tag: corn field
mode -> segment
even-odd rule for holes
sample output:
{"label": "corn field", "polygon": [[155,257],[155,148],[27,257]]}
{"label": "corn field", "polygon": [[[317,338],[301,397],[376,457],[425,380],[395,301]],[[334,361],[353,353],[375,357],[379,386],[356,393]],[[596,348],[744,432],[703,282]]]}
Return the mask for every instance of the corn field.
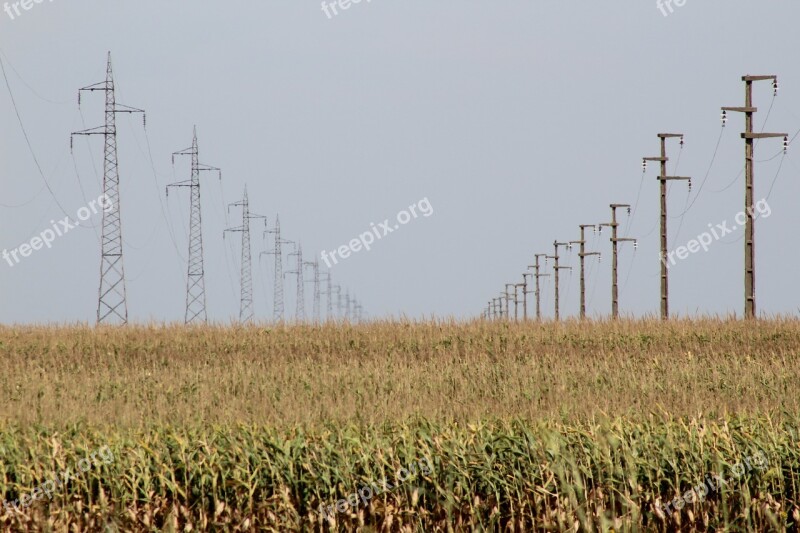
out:
{"label": "corn field", "polygon": [[[800,322],[777,319],[749,324],[734,321],[531,324],[381,323],[356,326],[215,327],[47,328],[0,328],[0,357],[4,378],[0,388],[0,489],[5,503],[0,515],[3,531],[797,531],[800,520],[800,410],[798,406]],[[431,465],[402,480],[399,471],[424,457]],[[691,490],[716,475],[726,480],[699,497]],[[352,495],[385,479],[392,487],[365,498]],[[747,460],[761,453],[765,459],[755,467]],[[51,483],[68,471],[68,482]]]}

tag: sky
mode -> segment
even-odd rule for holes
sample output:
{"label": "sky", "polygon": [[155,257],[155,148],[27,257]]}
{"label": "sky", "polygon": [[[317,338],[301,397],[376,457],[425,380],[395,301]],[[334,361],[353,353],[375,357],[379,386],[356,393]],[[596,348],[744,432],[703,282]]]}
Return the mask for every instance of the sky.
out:
{"label": "sky", "polygon": [[[85,93],[78,107],[77,89],[105,80],[106,54],[112,52],[117,102],[147,111],[146,129],[139,114],[117,116],[122,227],[129,317],[132,322],[180,322],[184,319],[189,219],[189,192],[164,187],[190,178],[187,158],[171,161],[171,154],[191,145],[193,126],[197,127],[201,163],[222,168],[222,174],[202,173],[201,191],[208,317],[215,322],[230,322],[239,316],[240,235],[222,232],[243,222],[236,203],[247,186],[252,212],[267,216],[269,230],[279,214],[284,238],[301,243],[306,262],[337,249],[388,220],[391,229],[366,250],[352,251],[329,268],[333,280],[362,301],[367,318],[476,318],[507,283],[520,282],[535,253],[553,254],[553,242],[579,239],[578,225],[609,222],[611,202],[632,204],[631,216],[620,210],[620,235],[639,239],[638,246],[620,245],[620,310],[627,316],[656,315],[659,309],[658,164],[642,172],[641,157],[659,155],[658,132],[684,133],[685,145],[668,142],[668,173],[693,178],[691,193],[685,182],[672,183],[668,199],[670,252],[720,224],[730,229],[744,206],[744,117],[733,112],[722,129],[720,106],[744,106],[743,74],[777,75],[781,86],[776,98],[769,81],[755,84],[756,131],[796,134],[800,129],[800,77],[794,52],[800,47],[800,4],[794,1],[692,0],[659,8],[656,1],[620,0],[613,2],[364,0],[345,9],[314,1],[153,1],[48,0],[0,13],[0,125],[0,250],[15,251],[67,216],[73,219],[102,194],[102,139],[77,136],[70,150],[70,133],[104,124],[102,93]],[[91,215],[82,223],[17,262],[0,259],[0,324],[95,322],[98,299],[101,213]],[[795,315],[800,309],[796,282],[800,142],[783,154],[782,139],[768,139],[756,144],[755,199],[765,201],[755,230],[758,313]],[[670,304],[675,316],[743,314],[744,230],[738,229],[681,258],[670,269]],[[260,219],[251,222],[255,319],[271,320],[273,293],[272,237]],[[588,314],[608,316],[611,306],[611,247],[608,230],[598,235],[588,231],[588,250],[602,252],[602,260],[587,259]],[[579,279],[577,250],[562,250],[561,298],[561,317],[578,314]],[[541,301],[545,316],[553,315],[553,280],[543,279]],[[285,277],[286,317],[295,316],[295,277]],[[397,214],[423,201],[431,209],[398,225]],[[311,316],[313,284],[305,284],[305,307]],[[286,257],[283,269],[292,270],[294,258]]]}

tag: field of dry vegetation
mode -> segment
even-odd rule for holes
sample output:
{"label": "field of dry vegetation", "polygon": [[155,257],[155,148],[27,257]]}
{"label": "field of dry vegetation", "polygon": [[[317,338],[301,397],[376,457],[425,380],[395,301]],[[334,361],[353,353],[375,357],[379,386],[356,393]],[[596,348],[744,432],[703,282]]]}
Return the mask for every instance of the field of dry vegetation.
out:
{"label": "field of dry vegetation", "polygon": [[[7,502],[17,500],[91,451],[109,445],[116,460],[93,469],[24,509],[0,509],[0,527],[5,530],[222,530],[502,531],[559,530],[797,530],[800,517],[800,321],[777,319],[766,321],[647,321],[539,323],[375,323],[360,325],[216,327],[0,327],[0,493]],[[433,470],[337,514],[321,517],[318,506],[329,506],[419,458],[429,457]],[[721,488],[666,515],[659,506],[757,452],[764,452],[768,465],[731,479]]]}

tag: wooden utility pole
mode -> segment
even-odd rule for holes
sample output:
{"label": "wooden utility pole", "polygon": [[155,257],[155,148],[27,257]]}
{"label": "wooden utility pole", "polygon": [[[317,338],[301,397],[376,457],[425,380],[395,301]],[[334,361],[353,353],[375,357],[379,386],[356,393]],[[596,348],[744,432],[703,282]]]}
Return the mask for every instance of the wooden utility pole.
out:
{"label": "wooden utility pole", "polygon": [[531,291],[528,290],[528,277],[533,275],[530,273],[526,272],[522,274],[523,276],[523,320],[526,321],[528,320],[527,303],[528,298],[528,294],[531,294]]}
{"label": "wooden utility pole", "polygon": [[658,178],[660,182],[660,233],[661,283],[661,318],[666,321],[669,317],[668,292],[668,272],[667,255],[668,251],[667,232],[667,181],[674,180],[687,180],[691,191],[691,177],[667,176],[667,163],[669,159],[666,154],[666,140],[669,138],[680,138],[680,144],[683,148],[684,140],[684,135],[677,133],[659,133],[658,136],[660,140],[661,150],[661,155],[658,157],[647,157],[643,158],[643,170],[646,170],[646,165],[647,161],[660,161],[661,172]]}
{"label": "wooden utility pole", "polygon": [[542,277],[549,277],[549,274],[544,274],[540,273],[540,258],[547,258],[547,254],[535,254],[535,265],[529,265],[528,268],[533,268],[534,270],[535,285],[536,313],[536,319],[541,321],[541,313],[540,298],[541,294],[540,289],[540,283],[539,279]]}
{"label": "wooden utility pole", "polygon": [[510,304],[511,294],[509,291],[509,287],[513,287],[515,285],[513,284],[507,284],[509,283],[505,284],[505,291],[503,294],[505,298],[506,304],[505,302],[506,308],[506,319],[510,321]]}
{"label": "wooden utility pole", "polygon": [[560,266],[559,262],[560,258],[558,251],[560,246],[568,247],[569,243],[554,241],[554,256],[545,256],[546,259],[554,259],[555,303],[555,319],[556,321],[560,320],[559,290],[559,273],[561,269],[570,269],[572,267]]}
{"label": "wooden utility pole", "polygon": [[753,133],[753,116],[757,109],[753,106],[752,89],[753,81],[773,81],[774,94],[777,94],[778,86],[777,77],[773,75],[755,76],[746,75],[741,78],[745,83],[745,107],[722,107],[722,118],[724,127],[727,119],[727,111],[745,113],[745,132],[740,135],[745,141],[745,211],[746,217],[745,240],[745,318],[752,319],[756,317],[755,280],[754,191],[754,139],[784,137],[784,151],[788,146],[788,133]]}
{"label": "wooden utility pole", "polygon": [[634,250],[637,246],[637,239],[629,238],[624,238],[618,237],[618,229],[619,223],[617,222],[616,209],[625,207],[630,215],[630,205],[626,204],[610,204],[612,215],[612,221],[609,223],[598,224],[598,228],[607,227],[612,227],[612,235],[611,239],[612,245],[612,319],[619,319],[618,292],[618,242],[634,242]]}
{"label": "wooden utility pole", "polygon": [[586,243],[585,238],[585,230],[588,228],[596,229],[597,225],[580,225],[580,240],[576,241],[570,241],[570,245],[576,244],[580,244],[579,260],[580,258],[580,318],[585,320],[586,314],[586,303],[585,262],[585,257],[597,255],[595,256],[601,257],[600,252],[586,252],[585,247]]}
{"label": "wooden utility pole", "polygon": [[518,283],[514,285],[514,300],[515,318],[515,322],[518,322],[518,314],[519,294],[518,289],[522,288],[524,294],[525,288],[525,283]]}

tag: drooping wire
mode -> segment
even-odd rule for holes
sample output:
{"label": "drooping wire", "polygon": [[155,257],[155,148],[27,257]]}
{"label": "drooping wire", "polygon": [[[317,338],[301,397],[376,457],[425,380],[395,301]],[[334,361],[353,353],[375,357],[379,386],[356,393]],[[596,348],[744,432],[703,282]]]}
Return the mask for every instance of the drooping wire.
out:
{"label": "drooping wire", "polygon": [[[70,217],[66,210],[60,202],[45,176],[31,143],[30,139],[24,125],[6,73],[5,64],[0,56],[0,69],[3,75],[6,87],[22,132],[29,150],[40,176],[42,179],[53,200],[64,216]],[[85,228],[86,227],[76,222],[76,226]]]}
{"label": "drooping wire", "polygon": [[[782,166],[786,159],[785,153],[784,156],[781,160],[775,175],[771,183],[768,193],[764,200],[768,200],[771,195],[774,186],[781,172]],[[724,245],[732,245],[738,243],[744,239],[744,232],[738,237],[729,241],[719,241]]]}
{"label": "drooping wire", "polygon": [[[264,297],[265,304],[269,306],[270,299],[267,290],[269,271],[269,266],[265,267],[263,264],[263,256],[260,252],[258,253],[259,259],[259,267],[260,277],[261,283],[260,283]],[[263,272],[267,272],[266,274]]]}
{"label": "drooping wire", "polygon": [[44,183],[39,190],[28,200],[18,204],[10,204],[0,203],[0,207],[8,208],[12,209],[25,207],[29,205],[35,201],[46,188]]}
{"label": "drooping wire", "polygon": [[[101,178],[97,169],[96,163],[94,158],[90,157],[91,167],[93,171],[97,185],[102,189],[103,183]],[[81,118],[81,123],[84,130],[88,130],[83,112],[80,106],[78,110]],[[86,144],[88,152],[91,152],[91,148],[89,136],[84,136],[84,141]]]}
{"label": "drooping wire", "polygon": [[786,155],[785,152],[781,159],[775,176],[772,181],[767,195],[764,199],[768,201],[772,193],[774,187],[779,176],[781,172],[782,167],[786,159]]}
{"label": "drooping wire", "polygon": [[[82,198],[84,202],[84,206],[88,204],[88,200],[80,175],[78,168],[77,161],[74,154],[74,150],[70,150],[71,154],[71,158],[73,163],[73,168],[75,173],[76,179],[78,183]],[[102,240],[98,231],[98,225],[92,224],[92,228],[95,234],[98,244]],[[94,158],[90,158],[91,162],[94,168]],[[88,142],[88,136],[87,139]]]}
{"label": "drooping wire", "polygon": [[179,249],[172,225],[167,216],[163,200],[160,194],[161,189],[159,184],[150,142],[147,130],[144,130],[144,133],[149,161],[153,176],[153,182],[159,202],[159,205],[162,216],[166,224],[172,245],[177,256],[183,261],[186,261]]}
{"label": "drooping wire", "polygon": [[628,219],[627,224],[625,230],[625,234],[629,234],[631,225],[636,215],[640,199],[644,181],[646,173],[646,169],[643,170],[636,198],[631,215]]}
{"label": "drooping wire", "polygon": [[712,157],[706,172],[698,188],[697,192],[681,214],[677,216],[683,217],[692,207],[701,194],[715,163],[722,140],[726,129],[722,127]]}
{"label": "drooping wire", "polygon": [[[594,270],[596,265],[599,273],[599,267],[600,259],[596,260],[597,261],[592,261],[589,269],[588,278],[594,280],[592,287],[589,298],[587,301],[587,309],[591,307],[593,301],[596,288],[598,284],[594,278]],[[593,231],[592,244],[592,249],[597,251],[597,233]]]}
{"label": "drooping wire", "polygon": [[[620,292],[624,293],[627,287],[633,267],[634,262],[637,255],[636,251],[637,243],[634,243],[634,250],[632,254],[631,260],[629,264],[628,270],[625,281]],[[641,238],[636,239],[641,241]]]}
{"label": "drooping wire", "polygon": [[46,98],[40,95],[20,74],[16,69],[2,49],[0,49],[0,55],[5,61],[5,62],[11,69],[23,85],[33,94],[38,98],[48,103],[62,105],[71,103],[71,100],[61,101],[57,101]]}
{"label": "drooping wire", "polygon": [[[760,129],[760,133],[763,133],[766,128],[766,126],[774,106],[776,100],[777,92],[774,92],[772,99],[764,120]],[[712,190],[712,192],[717,193],[725,192],[738,182],[744,172],[745,168],[743,166],[742,168],[735,178],[731,182],[721,189],[717,190]],[[781,153],[779,153],[764,161],[771,161]],[[758,146],[760,139],[756,139],[754,143],[754,147]],[[724,121],[723,126],[724,128]]]}
{"label": "drooping wire", "polygon": [[684,209],[679,216],[680,219],[677,231],[675,233],[674,239],[678,239],[685,220],[685,216],[695,203],[701,194],[711,172],[717,157],[724,134],[725,130],[724,124],[720,131],[720,133],[712,157],[706,172],[694,197],[690,202],[691,191],[687,192],[687,195]]}
{"label": "drooping wire", "polygon": [[[231,293],[234,300],[238,300],[236,293],[236,285],[234,282],[231,267],[231,261],[236,262],[235,258],[236,254],[233,245],[232,239],[227,239],[228,244],[227,248],[223,246],[226,250],[225,257],[225,261],[226,269],[230,284]],[[226,228],[231,226],[228,214],[227,205],[225,198],[223,185],[221,181],[219,182],[220,192],[220,197],[222,205],[223,220]]]}

